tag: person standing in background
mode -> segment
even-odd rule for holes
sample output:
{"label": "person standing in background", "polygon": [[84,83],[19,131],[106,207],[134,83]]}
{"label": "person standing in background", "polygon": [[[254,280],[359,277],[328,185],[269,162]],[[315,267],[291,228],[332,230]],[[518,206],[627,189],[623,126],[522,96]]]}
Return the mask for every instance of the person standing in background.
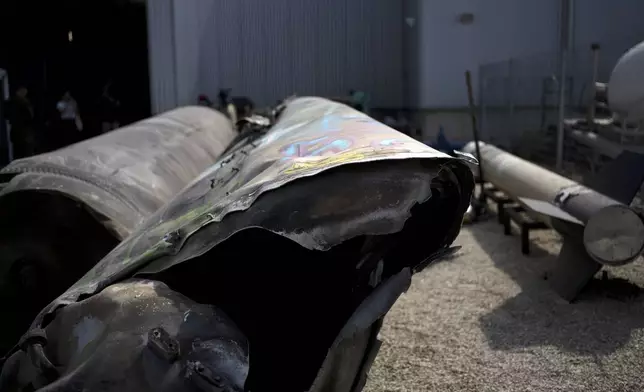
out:
{"label": "person standing in background", "polygon": [[13,159],[17,159],[27,157],[33,155],[35,151],[35,132],[34,127],[35,119],[33,107],[28,98],[28,91],[26,87],[20,86],[16,91],[15,96],[7,103],[8,111],[8,120],[11,125],[10,138],[13,150]]}
{"label": "person standing in background", "polygon": [[235,105],[234,105],[230,96],[230,89],[220,89],[218,95],[219,106],[219,110],[226,115],[230,120],[234,126],[237,122],[238,118],[237,115],[237,111]]}
{"label": "person standing in background", "polygon": [[78,104],[69,91],[66,91],[56,106],[57,109],[60,114],[61,134],[61,139],[60,141],[63,147],[80,141],[80,134],[83,130],[83,123],[79,113]]}
{"label": "person standing in background", "polygon": [[369,109],[368,104],[369,98],[366,92],[351,89],[349,92],[349,95],[353,108],[366,114],[369,114]]}
{"label": "person standing in background", "polygon": [[102,114],[101,125],[101,132],[104,133],[118,128],[120,125],[119,117],[120,101],[114,97],[113,84],[112,80],[109,80],[104,86],[101,98],[101,110]]}
{"label": "person standing in background", "polygon": [[204,94],[200,94],[198,98],[198,105],[212,108],[215,106],[208,96]]}

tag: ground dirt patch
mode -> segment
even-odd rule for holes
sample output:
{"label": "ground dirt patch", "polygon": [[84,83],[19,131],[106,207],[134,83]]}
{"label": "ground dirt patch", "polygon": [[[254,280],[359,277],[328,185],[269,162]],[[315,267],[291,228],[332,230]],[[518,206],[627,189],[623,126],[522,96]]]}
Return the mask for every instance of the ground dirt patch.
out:
{"label": "ground dirt patch", "polygon": [[631,265],[609,271],[608,279],[603,281],[600,275],[574,304],[567,303],[551,292],[543,278],[551,265],[560,245],[557,235],[549,231],[535,233],[534,253],[528,257],[521,255],[518,237],[504,237],[502,227],[492,220],[464,228],[455,244],[463,246],[457,258],[430,267],[415,277],[412,287],[398,302],[387,317],[381,334],[384,344],[371,372],[366,392],[429,391],[552,392],[557,391],[640,391],[644,389],[644,295],[638,295],[640,287],[644,287],[644,264],[641,260]]}

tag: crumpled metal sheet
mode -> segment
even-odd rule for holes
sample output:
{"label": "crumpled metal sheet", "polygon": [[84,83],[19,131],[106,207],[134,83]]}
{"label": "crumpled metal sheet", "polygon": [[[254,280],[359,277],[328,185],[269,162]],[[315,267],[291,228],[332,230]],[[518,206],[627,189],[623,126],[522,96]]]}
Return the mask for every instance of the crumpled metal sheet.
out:
{"label": "crumpled metal sheet", "polygon": [[107,217],[111,226],[124,238],[148,217],[166,203],[191,181],[214,163],[234,138],[236,133],[227,118],[217,111],[208,108],[195,106],[179,108],[71,146],[48,153],[15,161],[0,171],[1,175],[15,175],[0,193],[0,197],[19,191],[43,191],[58,192],[82,202],[95,211]]}
{"label": "crumpled metal sheet", "polygon": [[[48,390],[77,390],[78,386],[87,391],[117,390],[121,392],[205,390],[241,391],[249,371],[249,345],[244,335],[222,311],[211,305],[199,304],[172,290],[160,281],[131,280],[113,285],[87,300],[73,304],[61,311],[46,328],[46,335],[55,338],[47,348],[48,359],[60,365],[58,378],[51,383],[32,378],[21,380],[18,374],[18,383]],[[19,360],[22,369],[35,371],[29,357],[23,352],[18,352],[13,360]],[[211,386],[202,390],[201,385]]]}
{"label": "crumpled metal sheet", "polygon": [[[205,253],[235,233],[246,228],[262,227],[287,237],[310,249],[325,250],[353,237],[368,234],[388,234],[400,231],[410,215],[411,208],[431,197],[431,179],[448,172],[462,191],[454,220],[439,223],[446,227],[445,244],[451,243],[459,231],[462,217],[469,202],[473,185],[472,173],[462,161],[434,150],[346,106],[322,98],[297,98],[290,103],[275,126],[263,137],[222,158],[195,180],[167,205],[158,211],[65,293],[43,310],[33,323],[34,327],[40,325],[44,316],[59,307],[75,302],[82,295],[91,295],[113,283],[141,272],[157,272]],[[297,219],[289,219],[298,209],[298,202],[309,208]],[[324,216],[318,220],[311,214],[320,210]]]}
{"label": "crumpled metal sheet", "polygon": [[572,186],[568,186],[563,188],[558,191],[552,203],[558,207],[561,207],[567,203],[571,199],[580,195],[587,194],[594,191],[582,185],[574,185]]}
{"label": "crumpled metal sheet", "polygon": [[397,300],[411,285],[412,272],[406,268],[378,286],[358,307],[342,329],[329,349],[328,354],[321,366],[319,371],[308,392],[345,391],[358,392],[362,390],[367,380],[367,375],[380,347],[381,342],[377,339],[384,317],[393,306]]}

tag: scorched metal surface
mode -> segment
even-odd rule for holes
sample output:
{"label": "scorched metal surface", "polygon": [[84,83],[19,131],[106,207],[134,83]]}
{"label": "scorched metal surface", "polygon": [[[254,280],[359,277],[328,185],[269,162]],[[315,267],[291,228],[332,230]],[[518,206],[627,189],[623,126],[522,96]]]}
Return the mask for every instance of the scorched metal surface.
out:
{"label": "scorched metal surface", "polygon": [[0,171],[0,183],[4,183],[0,196],[0,302],[5,303],[4,313],[12,322],[4,324],[0,338],[0,350],[4,353],[29,324],[41,308],[58,296],[83,275],[149,216],[167,202],[204,170],[214,164],[236,134],[228,120],[218,112],[204,107],[185,107],[168,112],[60,150],[15,161]]}
{"label": "scorched metal surface", "polygon": [[192,180],[213,164],[235,136],[235,132],[227,119],[217,111],[202,107],[183,107],[142,121],[74,145],[48,153],[14,161],[0,171],[0,175],[11,178],[0,194],[1,198],[18,191],[32,191],[61,193],[83,203],[93,210],[109,219],[109,223],[122,238],[126,237],[137,225],[167,202]]}
{"label": "scorched metal surface", "polygon": [[[72,332],[55,326],[74,323],[101,312],[99,307],[75,310],[98,296],[108,296],[114,286],[126,289],[149,282],[163,282],[197,303],[205,303],[222,308],[248,338],[250,349],[249,377],[241,370],[234,375],[245,379],[245,391],[360,391],[364,385],[366,374],[379,346],[377,334],[385,314],[409,284],[413,272],[430,259],[445,254],[458,233],[473,190],[472,173],[464,162],[436,151],[344,105],[319,98],[304,97],[290,101],[274,126],[264,135],[234,149],[196,179],[185,190],[146,221],[74,285],[40,313],[3,370],[29,361],[29,349],[49,340],[45,355],[55,359],[70,358],[69,349],[56,342],[74,340]],[[47,377],[42,367],[38,381],[55,389],[90,381],[108,391],[156,390],[160,388],[123,368],[127,360],[97,361],[97,355],[109,358],[139,357],[149,350],[148,330],[134,319],[142,312],[158,313],[153,306],[131,308],[121,307],[125,315],[92,339],[92,349],[58,365],[58,376]],[[156,370],[180,378],[193,374],[189,358],[181,354]],[[142,338],[116,347],[107,343],[117,337],[121,330]],[[182,384],[182,390],[239,390],[239,385],[231,382],[217,388]],[[180,317],[165,325],[171,338],[183,327]],[[101,362],[105,368],[95,370],[95,379],[87,373]],[[235,378],[218,367],[220,379]],[[168,314],[188,309],[179,303]],[[189,356],[195,341],[185,344]],[[227,358],[236,356],[224,349]]]}

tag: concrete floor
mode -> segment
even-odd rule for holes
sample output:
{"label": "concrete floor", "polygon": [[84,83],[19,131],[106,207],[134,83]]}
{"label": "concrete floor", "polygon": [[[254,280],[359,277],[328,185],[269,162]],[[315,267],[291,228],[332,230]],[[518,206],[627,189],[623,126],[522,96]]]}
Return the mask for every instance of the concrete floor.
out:
{"label": "concrete floor", "polygon": [[594,281],[575,304],[570,304],[560,299],[551,291],[542,277],[554,262],[560,243],[556,234],[546,231],[536,235],[533,255],[526,257],[521,254],[518,236],[505,237],[495,219],[464,228],[456,242],[464,247],[455,259],[434,265],[416,276],[412,288],[398,302],[388,316],[381,334],[384,344],[371,372],[366,392],[419,391],[488,391],[492,392],[615,391],[641,391],[644,387],[644,296],[638,296],[640,287],[644,287],[644,263],[640,262],[610,271],[611,278],[608,282]]}

